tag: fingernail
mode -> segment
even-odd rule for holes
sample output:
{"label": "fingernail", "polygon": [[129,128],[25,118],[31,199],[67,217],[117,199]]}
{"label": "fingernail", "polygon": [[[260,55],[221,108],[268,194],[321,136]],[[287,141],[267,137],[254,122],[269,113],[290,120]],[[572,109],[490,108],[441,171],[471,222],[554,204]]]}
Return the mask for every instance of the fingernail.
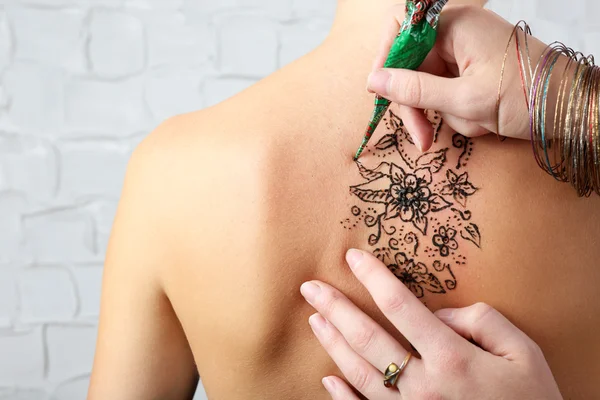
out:
{"label": "fingernail", "polygon": [[391,77],[390,73],[385,70],[379,70],[370,74],[368,78],[368,82],[367,89],[375,92],[381,95],[388,95],[388,83]]}
{"label": "fingernail", "polygon": [[324,318],[319,314],[317,313],[318,314],[313,314],[309,319],[309,323],[315,333],[321,332],[326,326],[326,322]]}
{"label": "fingernail", "polygon": [[362,251],[354,249],[350,249],[346,254],[346,259],[348,263],[351,268],[356,268],[359,263],[362,259],[364,255]]}
{"label": "fingernail", "polygon": [[301,293],[309,303],[313,304],[316,298],[319,294],[321,292],[321,288],[317,284],[310,282],[304,282],[306,283],[302,284],[300,289]]}
{"label": "fingernail", "polygon": [[450,320],[453,318],[454,310],[455,309],[442,309],[437,311],[436,310],[435,314],[439,319],[446,320]]}
{"label": "fingernail", "polygon": [[332,395],[334,394],[335,390],[335,384],[334,380],[328,377],[326,377],[322,379],[322,383],[326,390]]}
{"label": "fingernail", "polygon": [[423,148],[421,143],[417,136],[415,136],[412,134],[410,134],[411,137],[415,145],[419,151],[419,152],[423,152]]}

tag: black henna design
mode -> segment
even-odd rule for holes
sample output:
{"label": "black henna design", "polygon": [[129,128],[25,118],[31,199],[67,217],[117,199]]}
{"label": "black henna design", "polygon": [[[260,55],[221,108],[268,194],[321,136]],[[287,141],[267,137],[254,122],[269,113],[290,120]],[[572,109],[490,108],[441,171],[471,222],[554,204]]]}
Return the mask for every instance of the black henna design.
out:
{"label": "black henna design", "polygon": [[447,270],[451,278],[445,280],[446,289],[448,290],[452,290],[456,289],[457,283],[457,281],[453,272],[450,266],[450,264],[443,264],[441,261],[437,260],[433,262],[434,269],[438,272],[443,272]]}
{"label": "black henna design", "polygon": [[481,235],[479,229],[479,228],[476,224],[472,223],[471,223],[461,231],[461,237],[466,240],[470,241],[475,244],[478,248],[481,248]]}
{"label": "black henna design", "polygon": [[[471,221],[473,217],[472,212],[467,209],[469,199],[480,190],[470,182],[468,173],[465,168],[473,147],[471,140],[458,133],[452,137],[452,146],[463,150],[460,154],[440,146],[435,147],[443,122],[439,114],[429,111],[424,112],[434,128],[434,146],[431,151],[412,157],[406,150],[413,142],[402,120],[390,109],[385,125],[387,131],[368,153],[378,158],[388,158],[384,161],[372,165],[355,162],[363,181],[350,187],[350,193],[357,202],[351,209],[351,214],[369,229],[368,244],[373,247],[373,254],[385,264],[420,299],[427,294],[443,294],[456,288],[457,280],[452,267],[466,265],[466,258],[461,252],[462,246],[473,245],[481,249],[481,233],[478,225]],[[456,168],[448,168],[449,156],[456,157]],[[418,253],[422,243],[424,247],[423,254]]]}
{"label": "black henna design", "polygon": [[433,112],[433,115],[429,116],[428,113],[429,111],[426,110],[425,113],[428,118],[432,124],[434,130],[433,143],[437,143],[438,135],[441,130],[443,126],[443,120],[439,114],[440,113]]}
{"label": "black henna design", "polygon": [[452,140],[453,146],[456,148],[462,149],[461,153],[457,160],[456,169],[460,169],[463,165],[463,159],[467,154],[469,146],[470,139],[458,133],[453,135]]}
{"label": "black henna design", "polygon": [[414,232],[410,232],[406,234],[404,238],[404,242],[410,245],[413,245],[413,253],[416,257],[418,255],[417,253],[419,246],[419,240],[417,236]]}
{"label": "black henna design", "polygon": [[420,298],[424,297],[426,291],[432,293],[442,294],[447,292],[444,287],[436,275],[430,273],[426,265],[424,264],[408,258],[405,253],[397,253],[395,256],[395,263],[388,266],[391,271],[414,293],[416,297]]}
{"label": "black henna design", "polygon": [[444,226],[439,228],[438,234],[433,235],[432,243],[438,248],[439,252],[442,257],[449,257],[451,250],[458,250],[458,243],[455,239],[456,234],[456,230],[451,228],[447,228]]}
{"label": "black henna design", "polygon": [[466,207],[467,198],[475,193],[478,189],[468,181],[468,172],[465,172],[460,175],[458,175],[453,171],[449,169],[446,174],[447,178],[447,184],[443,188],[441,192],[444,195],[452,195],[455,201],[463,207]]}
{"label": "black henna design", "polygon": [[455,208],[451,208],[452,211],[456,214],[464,221],[468,221],[471,219],[472,215],[471,211],[467,210],[465,211],[459,210]]}

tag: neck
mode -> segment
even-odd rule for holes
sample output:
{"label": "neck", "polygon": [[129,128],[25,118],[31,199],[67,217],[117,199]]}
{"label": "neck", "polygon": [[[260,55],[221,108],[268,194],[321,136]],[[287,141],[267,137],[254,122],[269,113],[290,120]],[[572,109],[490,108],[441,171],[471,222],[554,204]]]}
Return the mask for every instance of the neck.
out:
{"label": "neck", "polygon": [[[365,30],[374,30],[381,34],[381,25],[394,17],[399,18],[401,22],[404,14],[405,2],[396,0],[338,0],[338,5],[334,28],[335,30],[339,26],[353,27]],[[447,5],[467,5],[484,6],[487,0],[450,0]]]}
{"label": "neck", "polygon": [[371,34],[380,35],[381,33],[383,24],[393,17],[392,12],[402,17],[404,13],[404,4],[399,4],[398,0],[338,0],[338,6],[334,22],[331,33],[332,35],[353,33],[356,35],[364,35],[371,36]]}
{"label": "neck", "polygon": [[333,58],[339,58],[339,62],[354,60],[353,65],[363,70],[356,62],[371,60],[374,56],[382,37],[384,27],[393,17],[391,13],[392,7],[396,5],[394,13],[403,19],[405,4],[398,4],[398,0],[338,0],[338,6],[333,24],[327,39],[322,46],[324,53]]}
{"label": "neck", "polygon": [[[324,44],[328,51],[336,50],[346,54],[350,53],[354,56],[360,55],[364,58],[373,58],[379,47],[381,41],[384,28],[389,26],[394,17],[398,19],[400,25],[404,17],[405,4],[396,0],[338,0],[338,6],[334,22],[327,40]],[[447,5],[468,5],[483,6],[488,0],[450,0]]]}

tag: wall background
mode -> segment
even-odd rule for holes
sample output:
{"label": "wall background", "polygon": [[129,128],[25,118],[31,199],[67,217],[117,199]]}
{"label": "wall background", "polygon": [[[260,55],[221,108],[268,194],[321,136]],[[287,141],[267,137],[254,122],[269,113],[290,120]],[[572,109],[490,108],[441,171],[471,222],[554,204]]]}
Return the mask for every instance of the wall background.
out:
{"label": "wall background", "polygon": [[[94,351],[103,257],[127,162],[133,148],[155,126],[166,117],[216,104],[315,47],[326,35],[335,10],[335,0],[0,0],[0,400],[84,400]],[[560,0],[492,0],[488,6],[513,22],[526,18],[536,34],[546,41],[561,40],[578,49],[600,55],[600,3],[596,0],[570,0],[568,10]]]}

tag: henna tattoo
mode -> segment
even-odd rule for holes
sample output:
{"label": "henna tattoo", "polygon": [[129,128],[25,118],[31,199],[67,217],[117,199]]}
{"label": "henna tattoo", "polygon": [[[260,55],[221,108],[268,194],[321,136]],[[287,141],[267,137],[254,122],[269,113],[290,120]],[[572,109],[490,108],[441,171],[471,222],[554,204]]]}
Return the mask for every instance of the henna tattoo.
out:
{"label": "henna tattoo", "polygon": [[[437,143],[438,135],[441,130],[443,126],[443,120],[439,114],[439,113],[426,110],[425,114],[428,118],[432,124],[434,129],[433,142],[433,143]],[[433,114],[427,114],[431,112]]]}
{"label": "henna tattoo", "polygon": [[441,193],[444,195],[452,195],[455,201],[463,207],[466,207],[467,198],[475,193],[478,189],[471,184],[468,180],[468,174],[469,173],[465,172],[459,176],[454,172],[452,170],[448,170],[446,175],[447,177],[448,184],[444,186]]}
{"label": "henna tattoo", "polygon": [[410,232],[406,234],[404,238],[404,242],[408,244],[413,244],[413,253],[416,257],[418,255],[417,253],[419,246],[419,240],[417,236],[414,232]]}
{"label": "henna tattoo", "polygon": [[395,256],[395,263],[388,266],[388,267],[418,298],[422,298],[426,291],[440,294],[447,293],[437,276],[430,272],[425,264],[421,263],[407,257],[405,253],[397,253]]}
{"label": "henna tattoo", "polygon": [[443,226],[439,228],[438,234],[434,235],[432,240],[433,244],[437,247],[442,257],[448,257],[450,251],[458,249],[458,244],[455,238],[456,234],[456,230],[451,228],[447,228]]}
{"label": "henna tattoo", "polygon": [[481,235],[479,229],[479,228],[476,224],[472,223],[471,223],[461,231],[461,237],[464,239],[469,241],[473,243],[479,248],[481,248]]}
{"label": "henna tattoo", "polygon": [[456,148],[462,149],[462,151],[458,158],[457,163],[455,168],[460,169],[463,165],[463,159],[467,153],[468,148],[469,144],[469,139],[466,137],[458,133],[457,133],[453,135],[452,140],[453,146]]}
{"label": "henna tattoo", "polygon": [[471,211],[468,210],[464,211],[455,208],[451,208],[451,212],[452,211],[460,217],[463,221],[468,221],[471,219],[472,215]]}
{"label": "henna tattoo", "polygon": [[[473,147],[473,141],[457,133],[452,138],[452,147],[462,149],[461,154],[443,146],[435,146],[443,121],[438,113],[426,110],[425,114],[434,128],[434,148],[429,152],[415,156],[405,150],[413,142],[402,120],[390,110],[385,121],[386,132],[370,151],[375,157],[387,159],[373,166],[368,163],[355,162],[363,181],[350,187],[350,194],[358,203],[351,207],[351,215],[369,229],[368,244],[373,247],[373,254],[385,264],[420,299],[427,294],[443,294],[456,288],[457,280],[452,267],[466,265],[462,247],[471,244],[481,249],[481,233],[478,225],[471,221],[473,217],[472,212],[467,208],[469,199],[480,190],[470,182],[468,173],[465,169]],[[456,168],[448,167],[449,157],[456,158]],[[425,245],[423,254],[419,254],[421,244]],[[350,218],[341,223],[351,224]],[[371,206],[365,211],[365,202]]]}
{"label": "henna tattoo", "polygon": [[443,272],[447,270],[451,278],[444,281],[447,290],[452,290],[456,289],[457,283],[457,281],[453,272],[450,266],[450,264],[442,264],[442,262],[438,260],[436,260],[433,264],[434,269],[438,272]]}

